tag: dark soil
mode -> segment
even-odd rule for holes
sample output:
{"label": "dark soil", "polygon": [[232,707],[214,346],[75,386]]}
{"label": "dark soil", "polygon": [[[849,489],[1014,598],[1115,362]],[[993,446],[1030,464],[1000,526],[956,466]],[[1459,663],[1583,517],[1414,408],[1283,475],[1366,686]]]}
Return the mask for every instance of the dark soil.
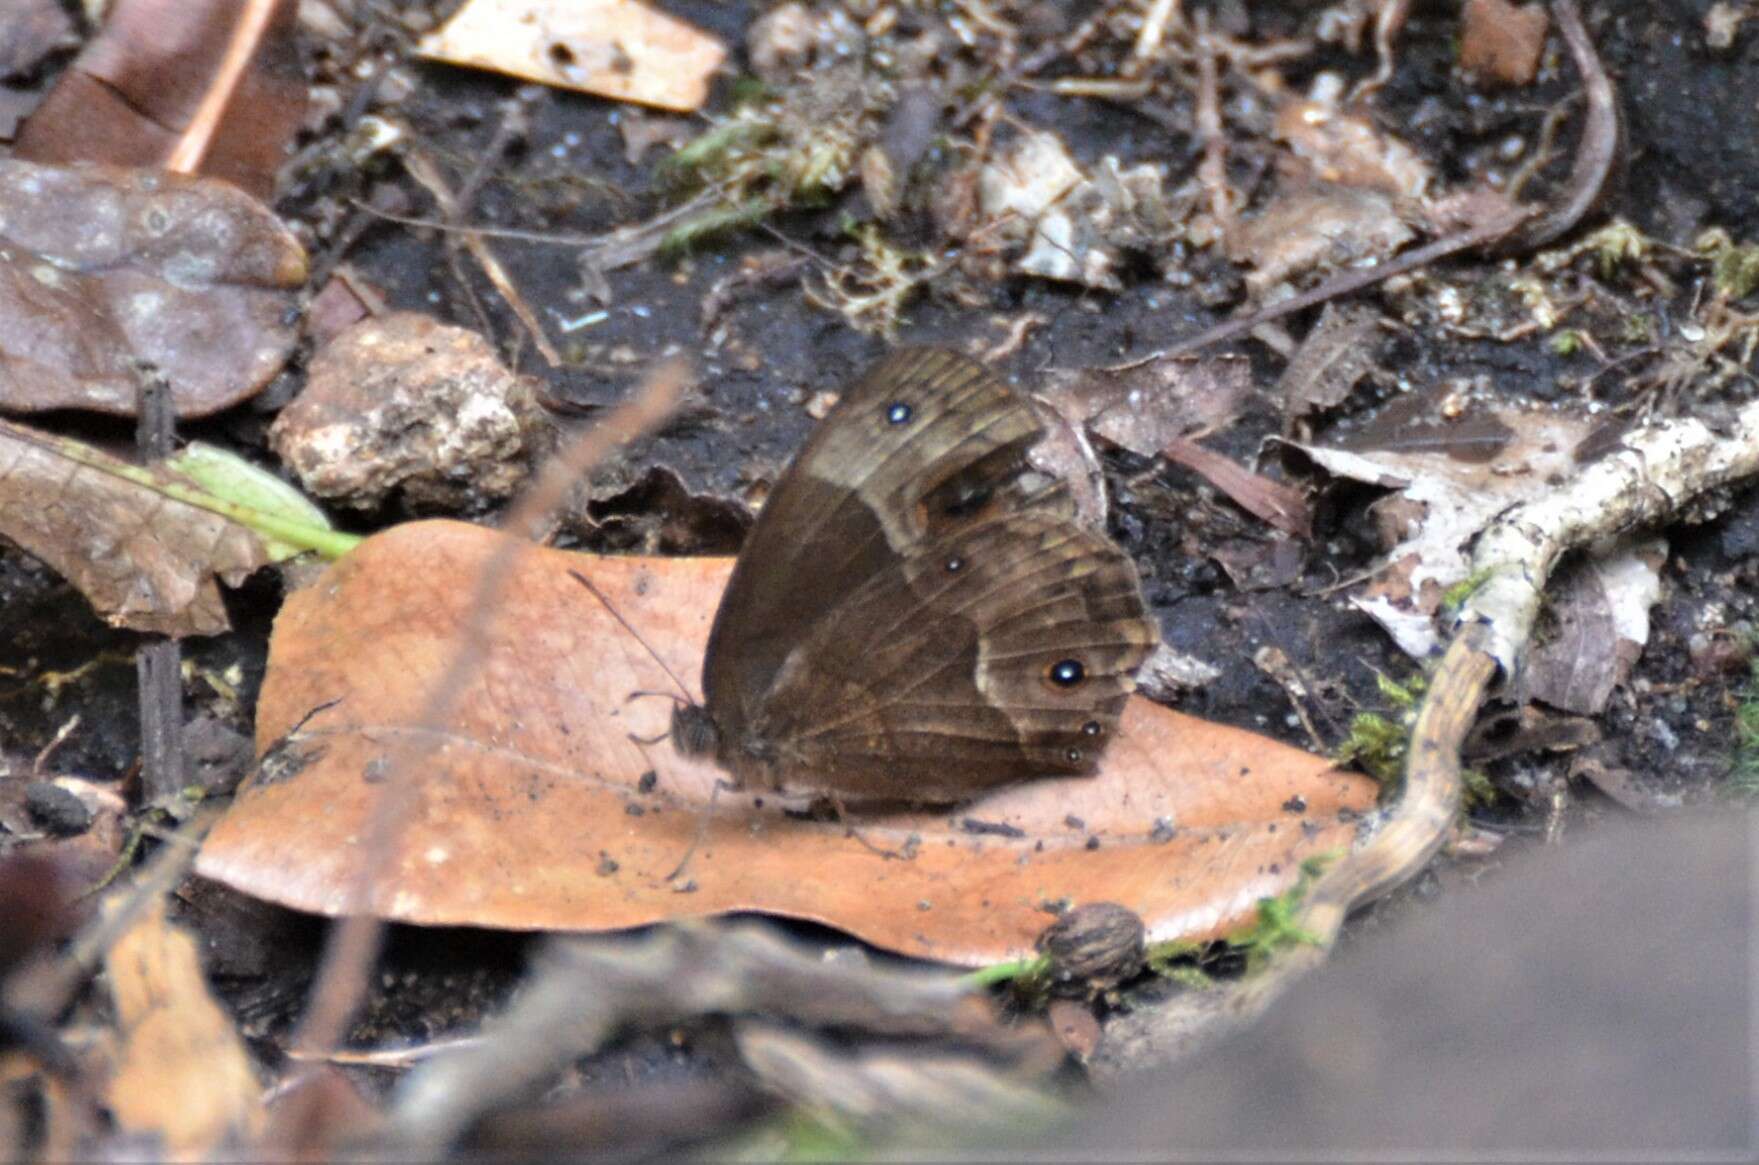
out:
{"label": "dark soil", "polygon": [[[845,385],[890,345],[806,300],[800,279],[739,287],[705,336],[704,305],[748,259],[798,246],[835,257],[849,251],[843,220],[871,214],[857,184],[819,208],[783,212],[765,226],[611,273],[604,320],[558,338],[569,366],[547,368],[474,266],[449,266],[438,232],[361,218],[350,198],[432,214],[428,196],[392,162],[379,158],[363,170],[316,164],[294,174],[277,209],[306,232],[320,266],[343,258],[391,304],[488,331],[515,365],[548,385],[560,441],[592,410],[620,401],[655,358],[675,350],[693,357],[699,376],[695,406],[662,434],[626,449],[579,491],[558,540],[586,548],[722,554],[737,547],[755,485],[772,478],[813,424],[805,403]],[[1218,666],[1221,678],[1182,697],[1181,709],[1313,747],[1282,686],[1251,663],[1261,646],[1280,647],[1304,678],[1320,746],[1336,746],[1359,710],[1389,710],[1376,677],[1409,680],[1421,670],[1334,587],[1372,567],[1378,550],[1362,513],[1373,492],[1334,484],[1317,492],[1318,526],[1291,584],[1243,591],[1213,555],[1223,541],[1266,542],[1272,533],[1192,473],[1116,452],[1109,457],[1113,533],[1134,556],[1166,643]],[[1759,29],[1749,26],[1726,52],[1703,47],[1707,0],[1586,0],[1590,32],[1620,88],[1625,132],[1619,173],[1583,232],[1616,217],[1679,247],[1716,226],[1738,241],[1759,241]],[[1648,649],[1599,724],[1617,758],[1647,792],[1698,802],[1721,797],[1759,602],[1759,489],[1742,488],[1666,532],[1671,549]],[[142,637],[104,626],[77,592],[26,555],[0,544],[0,756],[18,773],[77,715],[52,767],[131,791],[140,746],[133,657]],[[1115,295],[1019,277],[931,286],[906,308],[895,343],[994,344],[1026,312],[1045,319],[1000,366],[1028,388],[1045,368],[1111,363],[1161,347],[1232,312],[1238,282],[1203,257],[1191,287],[1168,286],[1144,267]],[[482,186],[473,222],[588,236],[652,215],[673,197],[658,148],[628,162],[615,103],[546,91],[533,98],[531,130]],[[1551,401],[1592,397],[1612,411],[1704,412],[1752,394],[1752,370],[1705,395],[1658,393],[1640,374],[1602,376],[1591,352],[1559,353],[1543,331],[1508,341],[1447,336],[1373,290],[1364,297],[1407,321],[1378,353],[1383,370],[1316,426],[1318,438],[1364,423],[1393,395],[1445,382],[1484,382],[1505,398]],[[1453,69],[1456,5],[1417,4],[1401,39],[1397,71],[1375,100],[1376,117],[1454,182],[1480,171],[1504,138],[1533,138],[1546,111],[1578,88],[1565,56],[1526,89],[1481,92]],[[526,942],[486,934],[398,934],[354,1039],[367,1046],[460,1032],[504,997],[521,970]],[[298,1015],[323,928],[237,899],[211,886],[190,889],[182,908],[206,938],[215,978],[267,1060]],[[1022,90],[1007,99],[1011,116],[1062,135],[1080,162],[1159,160],[1181,181],[1198,163],[1188,99],[1153,118],[1120,104]],[[407,58],[397,64],[415,84],[392,111],[460,177],[496,135],[515,83]],[[208,711],[247,731],[282,585],[268,574],[230,595],[233,634],[184,644],[187,712]],[[550,327],[600,309],[585,292],[576,246],[502,240],[494,245],[517,286]],[[1488,767],[1501,793],[1472,812],[1478,823],[1516,837],[1546,830],[1550,790],[1567,781],[1568,756],[1530,753]],[[1248,463],[1285,424],[1270,391],[1283,360],[1244,340],[1262,390],[1209,446]],[[185,430],[269,461],[262,435],[273,405],[298,390],[298,368],[267,399]],[[746,3],[669,0],[659,5],[738,46],[759,10]],[[688,1055],[663,1041],[608,1057],[587,1075],[645,1078]],[[1498,294],[1500,261],[1468,256],[1429,275],[1477,297]],[[1252,3],[1252,36],[1293,35],[1309,18],[1312,5]],[[1580,783],[1562,814],[1565,831],[1628,810]],[[1674,268],[1674,292],[1656,312],[1682,320],[1707,293],[1702,268]],[[1373,60],[1328,50],[1286,73],[1298,90],[1322,67],[1363,77]],[[1418,891],[1481,872],[1482,862],[1451,859],[1417,884]],[[1568,165],[1560,158],[1527,196],[1555,191]],[[1092,6],[1073,4],[1046,23],[1072,27]],[[734,86],[723,77],[707,113],[729,109]],[[344,221],[360,228],[345,256],[332,251]],[[0,784],[0,809],[23,797],[10,778]],[[1708,650],[1706,628],[1722,628],[1730,650]],[[1569,118],[1558,145],[1568,152],[1578,118]],[[1230,21],[1243,4],[1206,5]],[[1284,323],[1299,337],[1316,313]],[[929,234],[924,215],[899,228]],[[316,158],[323,138],[301,143]]]}

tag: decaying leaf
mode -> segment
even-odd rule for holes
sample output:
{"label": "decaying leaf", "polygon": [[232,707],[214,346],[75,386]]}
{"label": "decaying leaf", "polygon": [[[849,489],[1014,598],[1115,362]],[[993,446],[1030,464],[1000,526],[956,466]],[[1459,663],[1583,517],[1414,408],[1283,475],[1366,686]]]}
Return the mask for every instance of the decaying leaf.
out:
{"label": "decaying leaf", "polygon": [[[1113,900],[1139,913],[1152,939],[1216,935],[1251,917],[1259,899],[1289,886],[1303,857],[1346,847],[1373,794],[1367,783],[1295,749],[1133,699],[1097,777],[1016,785],[952,811],[854,815],[849,824],[801,817],[787,797],[721,792],[711,813],[704,808],[723,772],[708,762],[680,757],[663,738],[674,702],[638,693],[676,690],[655,656],[679,675],[695,678],[729,560],[606,558],[520,547],[448,732],[423,759],[416,804],[371,896],[371,908],[401,922],[602,931],[681,916],[753,909],[828,923],[891,950],[972,965],[1027,954],[1057,901]],[[372,537],[287,603],[277,621],[256,726],[267,743],[319,706],[337,700],[304,728],[326,746],[298,775],[248,785],[205,843],[197,870],[246,892],[317,913],[345,909],[366,856],[360,847],[398,742],[409,739],[436,680],[457,651],[473,588],[503,537],[460,523],[419,522]],[[585,574],[647,646],[569,573]]]}
{"label": "decaying leaf", "polygon": [[1090,175],[1082,171],[1057,135],[1046,130],[1025,133],[1012,148],[984,166],[977,179],[978,206],[984,220],[993,225],[995,238],[1018,251],[1012,265],[1021,273],[1113,290],[1123,286],[1114,271],[1124,249],[1148,251],[1171,241],[1178,225],[1161,188],[1161,172],[1147,164],[1124,170],[1115,157],[1106,156]]}
{"label": "decaying leaf", "polygon": [[1591,419],[1577,412],[1482,404],[1450,394],[1425,394],[1401,399],[1345,448],[1290,443],[1332,474],[1398,491],[1371,507],[1386,551],[1386,563],[1363,595],[1351,600],[1377,620],[1406,652],[1423,658],[1438,647],[1433,620],[1448,588],[1467,580],[1469,541],[1505,508],[1536,498],[1576,471],[1576,451],[1592,428]]}
{"label": "decaying leaf", "polygon": [[1230,353],[1216,356],[1160,358],[1117,371],[1099,368],[1049,372],[1041,396],[1059,412],[1111,443],[1146,457],[1158,456],[1171,441],[1204,431],[1224,427],[1235,419],[1253,384],[1250,361]]}
{"label": "decaying leaf", "polygon": [[114,0],[99,34],[89,43],[21,129],[15,157],[42,163],[92,162],[163,169],[226,179],[259,199],[269,199],[288,144],[304,119],[307,92],[295,41],[295,0]]}
{"label": "decaying leaf", "polygon": [[280,369],[297,337],[289,320],[294,292],[306,279],[306,256],[294,236],[265,207],[225,181],[98,165],[54,166],[0,159],[0,406],[18,412],[78,407],[123,416],[134,415],[143,364],[166,377],[179,416],[205,416],[253,396]]}
{"label": "decaying leaf", "polygon": [[1274,131],[1310,168],[1312,178],[1321,182],[1378,191],[1402,201],[1423,199],[1434,177],[1430,168],[1411,147],[1380,129],[1366,116],[1345,110],[1334,102],[1310,99],[1288,102],[1278,112]]}
{"label": "decaying leaf", "polygon": [[397,312],[361,320],[319,351],[312,359],[305,388],[277,417],[269,436],[275,449],[314,495],[359,508],[379,506],[395,493],[417,508],[453,509],[483,498],[501,499],[511,495],[528,473],[526,442],[536,423],[537,405],[530,381],[507,369],[481,334],[418,313]]}
{"label": "decaying leaf", "polygon": [[1246,280],[1256,295],[1293,276],[1320,266],[1349,266],[1389,257],[1415,236],[1397,212],[1392,198],[1381,191],[1329,183],[1310,183],[1280,192],[1258,215],[1242,223],[1229,244],[1233,257],[1254,267]]}
{"label": "decaying leaf", "polygon": [[106,1101],[119,1126],[131,1132],[157,1134],[171,1159],[201,1159],[228,1142],[236,1144],[260,1131],[264,1119],[259,1086],[244,1045],[226,1013],[207,991],[194,938],[166,921],[161,903],[144,913],[106,955],[105,968],[122,1038],[121,1057],[106,1089]]}
{"label": "decaying leaf", "polygon": [[[213,510],[227,504],[199,489],[194,481],[163,468],[148,469],[113,458],[79,442],[0,421],[0,532],[52,567],[82,591],[100,615],[112,624],[169,635],[218,634],[230,626],[215,578],[234,584],[276,557],[261,535]],[[270,502],[258,494],[251,499],[266,508]]]}
{"label": "decaying leaf", "polygon": [[1649,631],[1649,609],[1662,599],[1660,568],[1666,559],[1667,543],[1661,538],[1625,539],[1562,571],[1548,594],[1547,609],[1551,621],[1537,641],[1521,677],[1520,689],[1526,699],[1538,699],[1558,709],[1588,717],[1602,712],[1615,687],[1625,680],[1646,645]]}
{"label": "decaying leaf", "polygon": [[1357,383],[1376,368],[1374,350],[1378,316],[1372,308],[1344,303],[1329,303],[1288,363],[1275,391],[1281,400],[1285,418],[1292,421],[1343,403]]}
{"label": "decaying leaf", "polygon": [[420,41],[418,52],[434,60],[506,73],[532,81],[682,112],[692,112],[703,104],[711,77],[725,59],[726,48],[714,37],[634,0],[470,0],[443,27]]}

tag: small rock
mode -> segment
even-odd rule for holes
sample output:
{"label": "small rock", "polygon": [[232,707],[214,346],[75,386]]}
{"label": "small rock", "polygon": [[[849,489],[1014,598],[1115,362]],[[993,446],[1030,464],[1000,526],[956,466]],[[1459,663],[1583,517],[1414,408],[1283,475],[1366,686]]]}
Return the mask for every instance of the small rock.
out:
{"label": "small rock", "polygon": [[50,781],[36,781],[27,786],[25,793],[25,805],[30,816],[47,832],[56,836],[70,836],[84,833],[93,824],[94,812],[75,793]]}
{"label": "small rock", "polygon": [[448,511],[509,497],[528,474],[527,442],[538,415],[531,383],[504,367],[482,336],[417,313],[400,312],[361,321],[318,352],[312,361],[305,390],[276,418],[270,441],[310,493],[344,505],[372,509],[397,492],[413,510]]}

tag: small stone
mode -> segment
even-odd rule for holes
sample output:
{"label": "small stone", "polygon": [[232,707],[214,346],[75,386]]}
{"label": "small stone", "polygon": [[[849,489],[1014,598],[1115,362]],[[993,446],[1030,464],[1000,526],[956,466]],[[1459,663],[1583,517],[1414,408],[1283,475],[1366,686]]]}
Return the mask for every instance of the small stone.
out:
{"label": "small stone", "polygon": [[452,511],[509,497],[528,475],[528,438],[538,425],[538,408],[531,382],[506,368],[483,337],[417,313],[400,312],[361,321],[320,350],[312,360],[306,387],[278,416],[270,432],[271,443],[311,494],[345,505],[371,509],[395,494],[419,512]]}
{"label": "small stone", "polygon": [[36,781],[27,786],[25,792],[25,806],[32,819],[48,833],[58,836],[70,836],[85,832],[93,823],[94,813],[76,794],[50,781]]}

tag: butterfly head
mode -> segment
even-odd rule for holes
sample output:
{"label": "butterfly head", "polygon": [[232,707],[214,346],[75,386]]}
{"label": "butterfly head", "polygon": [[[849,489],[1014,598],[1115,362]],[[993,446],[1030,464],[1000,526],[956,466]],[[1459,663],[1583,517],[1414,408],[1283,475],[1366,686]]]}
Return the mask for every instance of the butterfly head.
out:
{"label": "butterfly head", "polygon": [[720,731],[706,707],[692,703],[678,703],[674,707],[670,728],[670,738],[675,748],[682,754],[693,756],[716,754],[720,743]]}

